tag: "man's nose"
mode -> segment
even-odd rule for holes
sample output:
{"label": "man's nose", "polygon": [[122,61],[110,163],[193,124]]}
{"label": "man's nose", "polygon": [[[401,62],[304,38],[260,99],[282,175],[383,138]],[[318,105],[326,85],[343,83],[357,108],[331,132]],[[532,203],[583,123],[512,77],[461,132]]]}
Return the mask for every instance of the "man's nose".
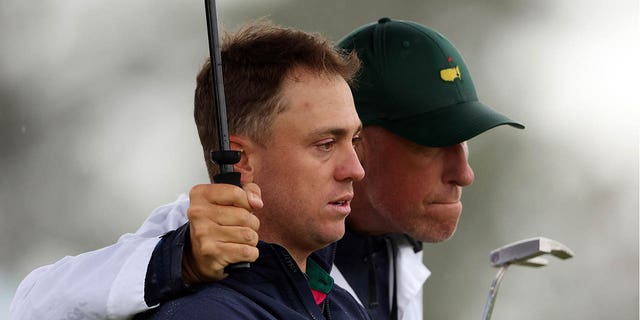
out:
{"label": "man's nose", "polygon": [[336,168],[335,176],[336,180],[341,181],[345,180],[358,181],[363,179],[365,175],[364,169],[361,164],[358,157],[356,152],[353,146],[346,146],[344,151],[344,155],[341,159],[340,162]]}
{"label": "man's nose", "polygon": [[467,186],[473,183],[474,179],[474,173],[468,161],[468,148],[466,142],[463,142],[452,146],[446,147],[447,155],[445,176],[444,177],[447,183],[453,183],[460,186]]}

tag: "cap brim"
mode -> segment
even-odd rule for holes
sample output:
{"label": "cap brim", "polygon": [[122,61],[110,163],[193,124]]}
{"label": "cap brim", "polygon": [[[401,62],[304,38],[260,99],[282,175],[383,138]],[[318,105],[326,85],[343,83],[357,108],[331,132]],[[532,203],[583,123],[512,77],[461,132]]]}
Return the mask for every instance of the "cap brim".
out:
{"label": "cap brim", "polygon": [[496,126],[507,125],[520,129],[525,129],[523,125],[477,101],[471,101],[406,118],[390,121],[384,121],[381,126],[395,134],[421,145],[433,147],[444,147],[454,145],[468,140]]}

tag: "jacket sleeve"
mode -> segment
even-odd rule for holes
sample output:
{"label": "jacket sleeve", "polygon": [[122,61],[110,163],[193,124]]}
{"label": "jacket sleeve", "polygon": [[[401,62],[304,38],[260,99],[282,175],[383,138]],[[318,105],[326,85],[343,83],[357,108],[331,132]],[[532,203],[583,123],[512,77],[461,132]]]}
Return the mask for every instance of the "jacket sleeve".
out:
{"label": "jacket sleeve", "polygon": [[41,267],[31,272],[19,285],[10,308],[10,320],[40,319],[114,319],[125,318],[150,308],[145,301],[145,280],[150,259],[162,235],[187,223],[186,213],[189,203],[187,196],[181,196],[176,202],[157,208],[134,234],[124,234],[114,245],[75,256],[68,256],[53,264]]}

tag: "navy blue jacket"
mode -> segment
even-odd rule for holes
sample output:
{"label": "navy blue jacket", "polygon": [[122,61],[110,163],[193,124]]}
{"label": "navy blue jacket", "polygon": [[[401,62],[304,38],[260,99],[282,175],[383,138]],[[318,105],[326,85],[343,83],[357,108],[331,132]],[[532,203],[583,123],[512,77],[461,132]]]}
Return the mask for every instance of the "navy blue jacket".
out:
{"label": "navy blue jacket", "polygon": [[[284,248],[278,245],[261,242],[258,245],[260,255],[257,261],[251,264],[251,268],[234,270],[228,277],[221,281],[200,286],[191,293],[176,299],[163,303],[160,307],[139,315],[135,319],[289,319],[370,319],[363,308],[343,289],[334,284],[322,306],[318,306],[314,299],[306,276],[298,267],[294,260]],[[314,253],[311,258],[328,273],[331,267],[335,253],[335,244],[327,248]]]}

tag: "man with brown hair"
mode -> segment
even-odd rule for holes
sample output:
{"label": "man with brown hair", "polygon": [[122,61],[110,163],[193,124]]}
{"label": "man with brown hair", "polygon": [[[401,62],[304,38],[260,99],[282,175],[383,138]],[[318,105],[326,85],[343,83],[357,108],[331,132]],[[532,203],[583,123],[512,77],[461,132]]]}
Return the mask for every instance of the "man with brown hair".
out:
{"label": "man with brown hair", "polygon": [[[250,227],[230,226],[228,232],[257,241],[252,232],[257,230],[259,257],[250,268],[236,270],[223,280],[200,287],[192,294],[166,303],[143,317],[157,319],[193,319],[210,318],[212,314],[221,319],[250,318],[301,319],[350,319],[367,318],[366,313],[347,292],[333,285],[333,279],[329,276],[334,248],[328,248],[330,254],[313,253],[339,240],[344,234],[344,220],[350,212],[350,203],[353,198],[353,182],[363,179],[364,172],[358,160],[355,149],[361,127],[348,84],[360,64],[355,55],[342,55],[322,38],[299,31],[260,22],[248,25],[226,38],[221,49],[227,101],[231,149],[241,150],[241,159],[233,168],[241,174],[242,183],[260,196],[252,205],[243,189],[230,185],[216,185],[195,187],[191,194],[201,194],[208,200],[201,204],[225,206],[252,221],[251,211],[261,221]],[[198,77],[195,99],[195,118],[210,176],[215,173],[214,164],[209,161],[209,152],[214,148],[212,103],[211,66],[207,61]],[[194,238],[213,231],[191,228],[190,233]],[[192,200],[192,211],[198,205]]]}
{"label": "man with brown hair", "polygon": [[[363,179],[364,171],[358,160],[355,149],[361,128],[348,83],[360,67],[356,54],[343,54],[322,37],[262,21],[246,25],[236,32],[225,37],[221,50],[231,149],[241,151],[241,157],[234,170],[241,173],[242,188],[227,184],[211,184],[196,186],[191,190],[189,212],[192,222],[164,235],[158,243],[158,229],[141,230],[134,236],[124,236],[121,243],[110,248],[126,251],[133,260],[123,258],[123,264],[130,264],[139,255],[148,260],[151,271],[169,261],[168,269],[177,270],[181,288],[192,294],[169,302],[141,317],[194,319],[215,317],[222,319],[368,319],[366,312],[344,289],[334,285],[329,273],[333,262],[336,241],[343,237],[353,195],[353,182]],[[102,317],[93,307],[92,295],[107,297],[116,305],[125,297],[97,288],[96,292],[76,296],[52,295],[51,305],[25,304],[21,314],[11,313],[16,318],[80,319]],[[209,160],[210,151],[217,148],[210,64],[207,60],[197,78],[194,115],[209,173],[213,181],[217,166]],[[112,252],[107,248],[75,257],[69,257],[50,267],[36,270],[30,276],[71,266],[72,273],[83,266],[111,281],[138,290],[134,282],[108,271],[101,262]],[[205,286],[184,286],[185,282],[201,282],[212,278],[201,272],[213,267],[202,260],[209,261],[223,268],[235,258],[225,258],[225,251],[244,261],[253,261],[250,268],[237,270],[220,282]],[[19,289],[16,297],[43,289],[64,292],[57,284],[73,288],[87,285],[81,276],[34,282]],[[163,274],[150,272],[143,290],[157,289],[162,294],[167,283],[174,284],[173,273],[166,279]],[[75,305],[71,312],[55,308],[57,299]],[[151,261],[141,250],[149,249],[145,239],[152,240],[155,248]],[[208,242],[210,233],[226,237],[222,244]],[[214,224],[206,214],[210,209],[220,213]],[[126,250],[129,245],[137,250]],[[158,216],[149,219],[158,222]]]}

